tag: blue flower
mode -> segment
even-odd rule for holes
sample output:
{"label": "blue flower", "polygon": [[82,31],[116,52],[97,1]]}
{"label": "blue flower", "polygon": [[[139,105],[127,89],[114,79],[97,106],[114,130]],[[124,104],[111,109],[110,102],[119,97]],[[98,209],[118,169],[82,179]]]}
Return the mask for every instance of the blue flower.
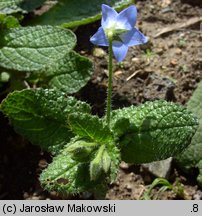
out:
{"label": "blue flower", "polygon": [[114,55],[118,62],[121,62],[125,57],[127,53],[128,49],[128,47],[132,46],[146,43],[148,40],[135,26],[137,14],[137,10],[135,6],[133,5],[118,13],[112,8],[104,4],[102,4],[102,17],[101,26],[98,30],[90,39],[91,42],[96,45],[103,46],[109,46],[109,41],[110,37],[112,40],[112,47]]}

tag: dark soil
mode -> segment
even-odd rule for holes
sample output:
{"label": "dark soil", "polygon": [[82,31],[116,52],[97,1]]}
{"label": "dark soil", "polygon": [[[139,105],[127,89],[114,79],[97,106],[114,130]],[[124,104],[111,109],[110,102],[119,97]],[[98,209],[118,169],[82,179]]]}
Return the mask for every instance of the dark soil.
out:
{"label": "dark soil", "polygon": [[[198,82],[202,80],[202,32],[199,22],[184,29],[176,29],[176,30],[158,37],[154,37],[160,30],[173,24],[182,23],[193,17],[200,17],[202,13],[202,9],[200,6],[200,1],[191,1],[194,5],[183,3],[186,1],[174,0],[148,0],[144,1],[136,1],[136,5],[139,11],[137,25],[142,32],[150,38],[149,43],[143,46],[131,47],[124,62],[117,64],[114,60],[113,101],[113,108],[119,108],[133,104],[137,105],[149,100],[162,99],[182,104],[186,104],[197,86]],[[92,196],[84,194],[76,197],[61,197],[54,192],[50,193],[44,192],[39,183],[38,176],[42,169],[47,166],[47,162],[51,161],[50,155],[40,151],[40,149],[31,145],[14,132],[4,117],[0,113],[0,135],[1,139],[0,152],[0,199],[68,199],[93,198]],[[93,113],[103,117],[105,106],[107,79],[107,50],[100,48],[95,48],[89,43],[89,39],[96,31],[100,24],[98,21],[97,23],[81,27],[76,30],[78,40],[77,51],[91,58],[95,66],[95,72],[90,82],[79,93],[74,96],[91,104],[93,108]],[[109,190],[106,196],[107,199],[143,199],[145,191],[155,178],[140,166],[134,166],[122,163],[120,166],[118,177],[116,182],[109,186]],[[175,186],[178,181],[183,188],[184,193],[179,195],[176,191],[168,191],[158,194],[158,188],[154,189],[150,198],[163,199],[202,199],[202,191],[197,185],[195,179],[197,174],[188,175],[181,172],[174,163],[168,180]]]}

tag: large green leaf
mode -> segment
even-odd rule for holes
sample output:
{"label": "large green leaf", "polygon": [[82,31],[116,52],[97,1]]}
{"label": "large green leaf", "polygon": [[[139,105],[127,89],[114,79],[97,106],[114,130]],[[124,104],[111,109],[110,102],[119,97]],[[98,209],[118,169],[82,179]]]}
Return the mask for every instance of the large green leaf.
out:
{"label": "large green leaf", "polygon": [[35,19],[34,22],[35,23],[42,25],[50,24],[53,25],[62,25],[66,27],[73,27],[86,24],[94,21],[100,19],[101,15],[101,6],[102,4],[106,4],[110,6],[117,8],[115,9],[120,9],[128,5],[134,1],[130,0],[87,0],[89,1],[83,0],[61,0],[47,12],[40,16]]}
{"label": "large green leaf", "polygon": [[157,101],[153,102],[148,102],[141,106],[137,107],[131,106],[133,107],[126,108],[119,110],[114,111],[112,117],[112,129],[116,135],[121,146],[122,158],[124,161],[132,163],[145,163],[160,160],[162,160],[175,155],[179,153],[186,148],[189,144],[198,126],[198,122],[195,116],[188,111],[182,106],[171,103],[164,101]]}
{"label": "large green leaf", "polygon": [[32,89],[26,89],[28,90],[17,91],[10,94],[8,96],[2,103],[0,108],[3,113],[8,116],[12,124],[18,133],[24,136],[28,139],[34,144],[39,145],[44,149],[49,151],[56,152],[69,141],[72,136],[73,136],[68,127],[66,123],[69,114],[76,112],[90,112],[90,108],[86,103],[78,101],[72,97],[67,97],[62,93],[54,90],[42,89],[30,90]]}
{"label": "large green leaf", "polygon": [[27,72],[42,70],[46,65],[56,61],[64,57],[74,47],[76,42],[76,38],[74,34],[70,31],[62,28],[49,26],[37,26],[33,27],[23,27],[6,30],[0,32],[0,67],[13,70],[20,71],[29,71]]}
{"label": "large green leaf", "polygon": [[193,138],[190,146],[181,154],[177,157],[177,161],[180,166],[181,167],[186,170],[188,170],[192,168],[198,168],[199,170],[198,182],[202,187],[202,81],[198,86],[198,87],[189,101],[187,105],[188,110],[192,111],[199,119],[199,126]]}
{"label": "large green leaf", "polygon": [[46,1],[44,0],[12,0],[1,0],[0,3],[0,13],[5,14],[9,14],[19,12],[24,12],[31,11],[36,8],[43,4]]}
{"label": "large green leaf", "polygon": [[55,157],[54,157],[53,161],[48,167],[48,168],[43,171],[40,177],[41,184],[45,187],[45,189],[52,191],[53,190],[60,192],[64,192],[75,193],[82,192],[90,189],[92,190],[98,184],[94,181],[90,181],[89,168],[89,164],[85,163],[80,163],[75,161],[70,158],[67,149],[64,149],[60,154]]}
{"label": "large green leaf", "polygon": [[45,77],[45,80],[48,79],[48,83],[49,87],[54,88],[55,88],[64,92],[73,93],[77,92],[80,89],[89,81],[93,72],[93,67],[92,63],[89,59],[78,54],[73,51],[72,51],[63,58],[54,63],[47,66],[42,72]]}

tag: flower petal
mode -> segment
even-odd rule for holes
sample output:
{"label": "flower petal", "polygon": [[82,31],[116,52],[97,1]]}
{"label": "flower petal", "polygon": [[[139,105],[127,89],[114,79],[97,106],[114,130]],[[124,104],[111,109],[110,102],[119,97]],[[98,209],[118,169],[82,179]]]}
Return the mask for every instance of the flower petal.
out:
{"label": "flower petal", "polygon": [[102,19],[101,24],[104,29],[112,27],[114,24],[115,26],[116,20],[117,15],[118,17],[118,13],[112,8],[107,5],[103,4],[102,5]]}
{"label": "flower petal", "polygon": [[132,30],[121,35],[120,37],[125,45],[127,46],[131,46],[147,43],[148,39],[148,38],[144,36],[144,34],[140,32],[137,28],[133,28]]}
{"label": "flower petal", "polygon": [[108,45],[108,41],[106,37],[106,36],[102,27],[100,27],[96,33],[90,38],[90,42],[96,45],[103,46],[108,46],[109,44]]}
{"label": "flower petal", "polygon": [[112,46],[114,55],[117,61],[119,62],[123,61],[123,60],[125,57],[127,53],[128,49],[128,47],[124,44],[118,41],[113,41],[113,42]]}
{"label": "flower petal", "polygon": [[131,30],[135,25],[136,21],[137,14],[137,10],[135,6],[133,5],[129,7],[124,10],[118,14],[117,19],[117,27],[121,29]]}

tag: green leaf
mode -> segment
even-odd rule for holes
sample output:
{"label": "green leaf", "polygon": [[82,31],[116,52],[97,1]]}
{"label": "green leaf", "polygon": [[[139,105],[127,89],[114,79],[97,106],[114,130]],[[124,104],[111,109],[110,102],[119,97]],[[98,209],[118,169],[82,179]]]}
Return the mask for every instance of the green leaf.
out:
{"label": "green leaf", "polygon": [[111,165],[111,159],[107,151],[108,150],[104,150],[102,158],[103,168],[104,172],[107,173],[108,173],[109,170]]}
{"label": "green leaf", "polygon": [[22,8],[20,8],[20,4],[25,0],[1,0],[0,5],[0,13],[3,14],[8,14],[20,12],[23,12]]}
{"label": "green leaf", "polygon": [[194,113],[198,118],[199,120],[199,126],[191,142],[191,145],[181,154],[176,158],[178,163],[180,167],[188,171],[189,169],[194,168],[198,168],[199,170],[198,182],[202,187],[202,82],[200,82],[198,86],[198,87],[189,101],[187,105],[187,109]]}
{"label": "green leaf", "polygon": [[[137,107],[131,106],[131,107],[118,110],[114,111],[112,117],[113,120],[111,125],[112,129],[117,136],[119,143],[121,147],[122,159],[127,162],[134,163],[145,163],[160,160],[162,160],[175,155],[179,153],[187,147],[190,143],[191,139],[195,132],[198,126],[198,122],[195,116],[188,111],[182,106],[171,103],[164,101],[157,101],[153,102],[148,102],[141,106]],[[129,119],[130,124],[127,128],[126,124],[127,121],[124,119]],[[120,124],[121,120],[124,124]]]}
{"label": "green leaf", "polygon": [[94,181],[99,179],[100,178],[104,178],[104,173],[106,177],[108,173],[110,177],[109,176],[108,180],[110,183],[114,181],[116,179],[118,168],[120,161],[121,158],[119,149],[112,143],[108,143],[107,145],[101,145],[94,156],[94,159],[91,161],[90,166],[90,179]]}
{"label": "green leaf", "polygon": [[45,0],[13,0],[1,0],[0,5],[0,13],[4,14],[8,14],[20,12],[26,13],[27,11],[31,11],[36,8],[42,5],[45,1]]}
{"label": "green leaf", "polygon": [[44,186],[46,190],[52,191],[52,190],[56,191],[61,192],[77,193],[89,190],[93,190],[99,183],[94,181],[90,181],[89,168],[89,164],[85,163],[80,163],[73,160],[69,157],[67,149],[64,149],[61,154],[60,154],[55,157],[54,157],[53,161],[48,167],[48,168],[43,171],[40,177],[40,179],[42,186]]}
{"label": "green leaf", "polygon": [[90,79],[93,72],[93,67],[92,63],[89,59],[78,54],[73,51],[70,52],[70,53],[63,58],[52,64],[48,66],[44,70],[43,75],[47,80],[48,78],[48,84],[50,88],[54,88],[63,91],[63,92],[74,93],[76,92],[86,85],[86,84]]}
{"label": "green leaf", "polygon": [[[120,154],[118,150],[115,146],[110,146],[114,148],[114,152],[110,151],[109,155],[107,156],[107,160],[110,160],[110,165],[105,163],[109,163],[106,159],[106,149],[104,145],[100,146],[100,148],[95,156],[95,159],[90,163],[79,162],[72,159],[69,153],[69,148],[72,144],[67,144],[63,150],[57,156],[53,158],[53,163],[49,164],[48,168],[43,171],[40,177],[41,184],[49,191],[55,190],[61,193],[63,192],[76,193],[87,191],[100,192],[101,188],[105,187],[107,182],[110,182],[116,178],[118,167],[120,160]],[[107,172],[110,168],[110,178],[108,178],[103,172],[99,173],[102,169]],[[97,156],[101,149],[101,163],[99,166],[99,160]],[[98,160],[98,163],[94,160]],[[100,170],[96,169],[100,167]],[[104,153],[102,155],[103,149]],[[95,175],[98,174],[98,176]]]}
{"label": "green leaf", "polygon": [[98,147],[99,145],[97,143],[89,142],[84,141],[86,140],[81,140],[77,138],[73,138],[73,140],[71,141],[67,150],[68,154],[70,154],[72,159],[79,162],[89,162],[91,158],[92,155]]}
{"label": "green leaf", "polygon": [[27,90],[17,91],[10,94],[8,96],[2,103],[0,108],[3,113],[8,116],[12,124],[15,128],[17,132],[24,136],[28,139],[34,144],[38,145],[42,148],[46,150],[51,151],[54,153],[61,149],[70,139],[73,135],[66,124],[67,119],[69,114],[76,112],[90,112],[90,108],[86,103],[78,101],[72,97],[68,97],[63,93],[56,91],[57,90],[39,89],[32,90],[30,89],[25,89]]}
{"label": "green leaf", "polygon": [[111,133],[108,127],[103,124],[102,120],[95,116],[89,114],[83,113],[77,113],[69,115],[69,122],[68,120],[71,129],[75,134],[82,138],[88,139],[90,141],[95,142],[101,144],[105,144],[110,142],[113,141],[113,138]]}
{"label": "green leaf", "polygon": [[18,19],[15,17],[10,15],[8,16],[4,14],[0,14],[0,29],[3,29],[1,30],[10,28],[19,27],[20,25]]}
{"label": "green leaf", "polygon": [[[103,174],[109,174],[110,177],[108,179],[110,182],[115,180],[117,175],[118,167],[121,158],[119,149],[117,147],[114,142],[114,138],[111,132],[108,127],[104,124],[102,120],[95,116],[83,113],[77,113],[69,115],[69,124],[71,129],[81,140],[85,140],[87,142],[92,142],[97,144],[97,148],[93,156],[90,157],[91,160],[90,171],[91,180],[97,180],[101,176],[104,178]],[[99,153],[99,149],[104,149],[103,154]],[[106,172],[109,170],[109,173]],[[93,171],[98,170],[95,172]],[[110,157],[110,162],[109,160]],[[86,161],[87,162],[90,160]]]}
{"label": "green leaf", "polygon": [[90,163],[90,180],[93,181],[94,181],[100,178],[103,173],[104,170],[103,165],[103,154],[105,149],[105,145],[101,145],[97,152],[96,153],[94,158]]}
{"label": "green leaf", "polygon": [[132,0],[93,0],[89,1],[83,0],[60,0],[56,5],[52,7],[49,11],[45,13],[41,16],[37,17],[33,22],[37,24],[44,25],[48,24],[55,25],[62,25],[66,27],[73,27],[90,23],[100,19],[101,15],[101,6],[102,4],[106,4],[115,8],[119,10],[123,8],[133,2]]}
{"label": "green leaf", "polygon": [[21,4],[20,5],[21,8],[26,11],[29,12],[35,9],[36,8],[40,7],[46,0],[30,0],[32,1],[28,0],[23,0]]}
{"label": "green leaf", "polygon": [[0,67],[13,70],[19,71],[23,71],[27,72],[36,71],[44,69],[47,65],[57,61],[65,56],[74,47],[76,42],[76,38],[74,34],[70,31],[59,27],[45,26],[36,26],[34,27],[23,27],[6,30],[0,32]]}

